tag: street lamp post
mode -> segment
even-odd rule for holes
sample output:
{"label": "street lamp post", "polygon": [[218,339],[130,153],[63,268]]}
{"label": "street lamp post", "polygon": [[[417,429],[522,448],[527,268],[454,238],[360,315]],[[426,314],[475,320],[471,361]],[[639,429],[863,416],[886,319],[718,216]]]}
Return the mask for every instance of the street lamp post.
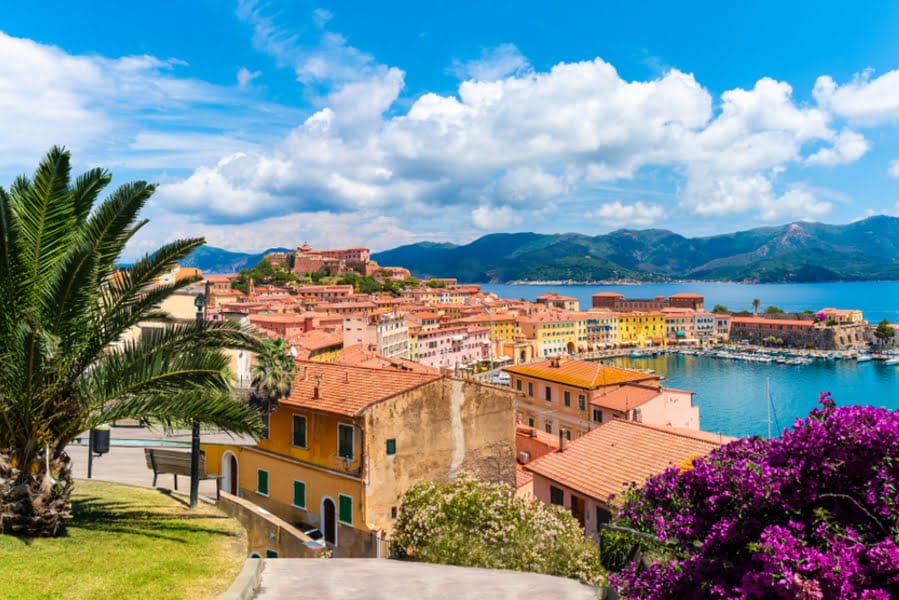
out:
{"label": "street lamp post", "polygon": [[[191,450],[191,469],[190,492],[190,508],[195,508],[198,502],[199,482],[200,435],[200,425],[198,421],[194,421],[192,425]],[[197,294],[194,301],[195,306],[197,310],[196,315],[197,322],[203,321],[206,302],[205,294]]]}

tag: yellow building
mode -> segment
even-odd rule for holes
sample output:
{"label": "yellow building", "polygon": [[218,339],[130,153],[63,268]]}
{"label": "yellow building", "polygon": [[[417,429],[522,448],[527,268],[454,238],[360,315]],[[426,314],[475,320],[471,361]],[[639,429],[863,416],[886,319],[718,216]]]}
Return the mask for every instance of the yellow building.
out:
{"label": "yellow building", "polygon": [[223,475],[223,490],[247,499],[287,521],[319,527],[336,557],[385,557],[401,494],[413,483],[420,480],[448,481],[465,471],[483,480],[515,483],[514,392],[430,373],[301,361],[290,398],[282,400],[270,419],[269,437],[252,446],[204,444],[209,472]]}
{"label": "yellow building", "polygon": [[618,343],[622,346],[635,346],[639,347],[650,346],[667,346],[667,326],[665,314],[658,312],[628,312],[626,313],[618,313]]}
{"label": "yellow building", "polygon": [[521,335],[534,342],[538,356],[544,357],[577,352],[578,345],[578,325],[579,319],[573,313],[561,312],[546,312],[517,317],[517,322]]}

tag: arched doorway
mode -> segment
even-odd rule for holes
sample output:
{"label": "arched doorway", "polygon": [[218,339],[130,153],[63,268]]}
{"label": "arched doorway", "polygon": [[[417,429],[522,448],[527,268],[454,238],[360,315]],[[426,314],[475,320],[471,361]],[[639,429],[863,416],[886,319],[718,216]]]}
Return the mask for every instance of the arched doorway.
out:
{"label": "arched doorway", "polygon": [[239,468],[237,459],[232,451],[225,451],[222,457],[222,488],[227,492],[233,495],[237,496],[239,491]]}
{"label": "arched doorway", "polygon": [[337,540],[336,517],[336,506],[333,500],[329,497],[322,498],[322,531],[325,541],[330,544],[336,545]]}

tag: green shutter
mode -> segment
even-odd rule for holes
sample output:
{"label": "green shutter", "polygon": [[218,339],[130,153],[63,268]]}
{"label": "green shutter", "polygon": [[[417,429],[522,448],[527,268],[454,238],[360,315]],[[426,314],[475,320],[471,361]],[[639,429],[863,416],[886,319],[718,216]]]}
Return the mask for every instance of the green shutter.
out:
{"label": "green shutter", "polygon": [[396,441],[394,437],[390,439],[386,440],[386,452],[388,456],[396,455]]}
{"label": "green shutter", "polygon": [[298,481],[294,481],[293,500],[293,504],[298,507],[305,508],[306,504],[306,487],[304,482]]}
{"label": "green shutter", "polygon": [[339,521],[348,524],[352,524],[352,498],[341,494],[339,497]]}
{"label": "green shutter", "polygon": [[261,469],[257,471],[257,493],[268,495],[268,472]]}

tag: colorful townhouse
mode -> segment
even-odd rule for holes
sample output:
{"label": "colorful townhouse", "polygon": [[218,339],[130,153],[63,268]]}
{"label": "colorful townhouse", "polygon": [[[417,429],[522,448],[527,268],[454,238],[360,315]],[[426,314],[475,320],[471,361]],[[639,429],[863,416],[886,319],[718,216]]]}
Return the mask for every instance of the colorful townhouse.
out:
{"label": "colorful townhouse", "polygon": [[515,484],[515,449],[514,392],[427,372],[359,367],[340,364],[298,361],[299,370],[290,397],[282,400],[270,416],[269,437],[252,446],[204,444],[208,471],[223,476],[223,491],[245,498],[288,522],[318,527],[336,557],[385,557],[403,491],[420,480],[449,481],[465,472],[483,480]]}
{"label": "colorful townhouse", "polygon": [[458,326],[428,331],[421,330],[414,334],[414,346],[418,362],[425,365],[451,371],[490,359],[490,342],[487,328]]}
{"label": "colorful townhouse", "polygon": [[699,410],[692,403],[692,392],[662,387],[660,377],[655,374],[609,366],[604,364],[561,357],[556,357],[539,362],[504,367],[504,371],[509,373],[511,388],[519,393],[517,408],[519,422],[529,427],[570,439],[578,438],[603,423],[616,418],[672,427],[699,429]]}
{"label": "colorful townhouse", "polygon": [[612,497],[620,495],[629,482],[642,482],[653,475],[661,473],[671,466],[689,466],[693,459],[704,456],[730,439],[697,431],[681,431],[621,420],[613,420],[570,442],[565,442],[562,451],[549,453],[524,465],[523,469],[532,474],[532,495],[546,504],[562,506],[568,509],[584,529],[587,536],[597,539],[600,525],[609,522],[618,504]]}
{"label": "colorful townhouse", "polygon": [[568,311],[550,311],[520,316],[517,319],[519,331],[524,337],[534,342],[537,355],[543,357],[574,353],[577,349],[578,343],[578,320],[575,314]]}
{"label": "colorful townhouse", "polygon": [[666,318],[664,313],[658,312],[628,312],[618,313],[618,337],[620,346],[646,347],[651,346],[667,346],[668,340]]}
{"label": "colorful townhouse", "polygon": [[592,310],[578,314],[578,351],[592,351],[617,347],[619,343],[618,332],[619,327],[617,314],[604,310]]}

